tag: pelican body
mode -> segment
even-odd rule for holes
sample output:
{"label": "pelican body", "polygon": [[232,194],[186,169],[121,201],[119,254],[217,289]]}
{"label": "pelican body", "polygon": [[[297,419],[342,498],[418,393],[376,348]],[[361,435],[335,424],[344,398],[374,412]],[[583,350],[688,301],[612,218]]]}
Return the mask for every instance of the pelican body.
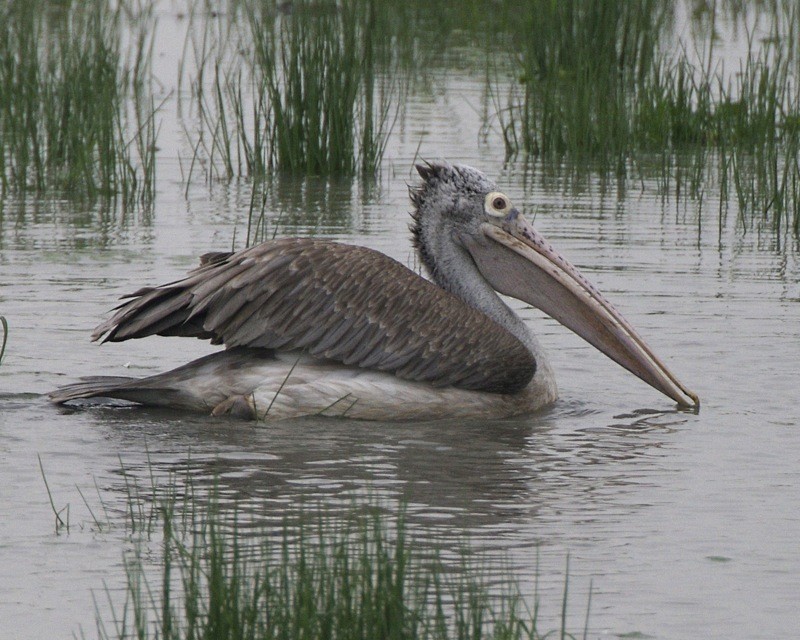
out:
{"label": "pelican body", "polygon": [[145,378],[91,377],[51,393],[56,404],[91,397],[117,398],[142,404],[260,419],[278,419],[314,414],[376,420],[435,419],[449,417],[503,417],[532,412],[558,399],[553,370],[536,336],[497,293],[508,295],[541,309],[681,406],[699,406],[698,396],[684,387],[597,289],[541,236],[491,180],[474,168],[439,162],[416,166],[423,182],[411,189],[413,242],[430,281],[380,252],[368,248],[309,238],[275,239],[237,252],[205,254],[199,267],[177,282],[136,290],[92,335],[93,341],[120,341],[153,335],[197,337],[227,348],[168,372]]}

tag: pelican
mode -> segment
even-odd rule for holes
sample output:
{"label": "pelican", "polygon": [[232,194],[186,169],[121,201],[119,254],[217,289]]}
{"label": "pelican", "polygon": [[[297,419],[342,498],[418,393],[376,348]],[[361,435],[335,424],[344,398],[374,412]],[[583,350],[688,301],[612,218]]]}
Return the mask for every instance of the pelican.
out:
{"label": "pelican", "polygon": [[545,352],[532,331],[500,297],[498,292],[539,308],[682,407],[699,407],[699,398],[680,383],[631,326],[584,276],[552,247],[490,179],[474,168],[442,161],[416,165],[422,183],[409,189],[413,208],[411,228],[413,243],[430,281],[382,253],[368,248],[309,238],[275,239],[237,252],[208,254],[181,280],[135,291],[92,334],[93,341],[114,342],[153,335],[197,337],[226,348],[168,372],[143,378],[91,377],[52,392],[54,403],[94,397],[121,399],[136,403],[254,419],[279,419],[314,414],[372,420],[424,420],[451,417],[504,417],[536,411],[558,399],[556,381]]}

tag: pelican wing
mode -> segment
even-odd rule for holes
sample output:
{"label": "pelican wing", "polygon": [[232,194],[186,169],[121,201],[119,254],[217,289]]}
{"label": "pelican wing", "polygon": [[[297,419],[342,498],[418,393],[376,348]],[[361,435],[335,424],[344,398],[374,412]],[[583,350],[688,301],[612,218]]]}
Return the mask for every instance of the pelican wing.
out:
{"label": "pelican wing", "polygon": [[207,254],[199,267],[181,280],[161,286],[140,289],[118,308],[110,319],[95,329],[92,340],[119,341],[153,335],[199,337],[230,348],[245,347],[306,351],[312,355],[355,366],[391,372],[401,378],[473,390],[510,393],[523,389],[535,372],[536,362],[522,343],[488,317],[387,256],[367,248],[319,240],[290,238],[270,241],[239,252]]}

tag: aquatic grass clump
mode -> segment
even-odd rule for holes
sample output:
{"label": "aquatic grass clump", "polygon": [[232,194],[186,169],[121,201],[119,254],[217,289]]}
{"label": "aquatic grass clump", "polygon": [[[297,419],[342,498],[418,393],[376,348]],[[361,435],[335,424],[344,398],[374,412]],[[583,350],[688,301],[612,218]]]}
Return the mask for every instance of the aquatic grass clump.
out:
{"label": "aquatic grass clump", "polygon": [[[713,68],[710,57],[705,67],[690,64],[684,55],[674,62],[662,62],[638,99],[636,118],[636,154],[655,153],[662,157],[665,170],[659,179],[665,192],[674,183],[674,190],[699,199],[706,184],[717,184],[722,202],[735,197],[741,221],[748,223],[756,221],[769,225],[777,232],[789,225],[798,234],[800,222],[800,204],[798,200],[800,135],[800,88],[797,65],[791,53],[793,38],[783,30],[788,26],[776,19],[772,27],[772,36],[756,46],[751,35],[748,44],[748,52],[735,73],[727,75],[722,68]],[[681,164],[686,165],[687,154],[694,169],[689,171],[685,189],[681,187]],[[787,25],[793,29],[799,27],[796,10]]]}
{"label": "aquatic grass clump", "polygon": [[[353,505],[351,513],[337,519],[318,514],[312,519],[284,520],[282,528],[271,530],[227,512],[213,498],[205,503],[192,499],[190,519],[179,514],[174,501],[163,504],[158,513],[162,534],[158,564],[153,570],[152,553],[141,543],[126,559],[126,600],[123,610],[114,612],[114,628],[108,630],[97,615],[100,638],[226,639],[375,638],[418,639],[479,638],[535,639],[551,637],[557,632],[541,633],[538,601],[529,609],[512,579],[503,587],[493,584],[464,555],[458,569],[447,568],[433,552],[425,554],[409,534],[402,511],[397,518],[390,518],[374,505]],[[565,631],[568,581],[565,585],[559,638],[574,637]]]}
{"label": "aquatic grass clump", "polygon": [[155,141],[154,107],[148,91],[148,50],[144,37],[140,38],[131,69],[126,67],[120,45],[120,14],[103,2],[91,2],[86,6],[61,10],[39,0],[12,0],[0,8],[0,192],[6,193],[59,191],[69,196],[96,198],[120,197],[127,203],[150,201],[153,195]]}
{"label": "aquatic grass clump", "polygon": [[661,35],[672,14],[669,4],[651,0],[620,2],[616,0],[569,0],[562,2],[537,0],[520,11],[521,19],[514,25],[515,45],[518,51],[518,92],[512,94],[507,110],[500,113],[504,138],[509,154],[521,150],[547,157],[567,156],[574,159],[600,158],[611,164],[623,159],[629,145],[631,110],[629,96],[635,93],[656,59]]}
{"label": "aquatic grass clump", "polygon": [[[245,3],[243,25],[237,25],[239,33],[235,46],[221,46],[213,56],[208,50],[211,38],[204,32],[202,45],[195,47],[198,71],[193,87],[200,124],[193,146],[206,162],[208,177],[227,179],[238,177],[262,177],[267,172],[278,171],[295,175],[373,175],[379,170],[390,128],[390,107],[395,83],[388,76],[378,77],[378,62],[386,66],[387,41],[376,27],[376,14],[372,2],[356,2],[330,5],[303,0],[292,4],[291,12],[282,12],[272,3]],[[213,63],[213,82],[209,89],[203,82]]]}
{"label": "aquatic grass clump", "polygon": [[[714,43],[716,14],[724,8],[710,8],[710,35],[700,35],[708,40],[679,45],[677,53],[667,53],[667,37],[675,16],[666,4],[641,0],[634,2],[571,0],[563,3],[532,3],[525,28],[517,34],[521,52],[518,65],[519,80],[499,114],[508,155],[523,151],[545,159],[574,166],[584,165],[625,178],[632,168],[644,178],[646,165],[659,165],[658,182],[662,192],[701,199],[708,184],[718,187],[723,206],[730,197],[737,201],[741,221],[770,224],[777,232],[790,226],[798,234],[800,220],[798,152],[800,148],[800,75],[796,55],[796,37],[800,30],[800,10],[794,5],[762,8],[754,20],[770,20],[767,38],[758,39],[748,30],[747,53],[736,69],[726,69],[716,56]],[[697,60],[699,51],[705,51],[705,59]]]}

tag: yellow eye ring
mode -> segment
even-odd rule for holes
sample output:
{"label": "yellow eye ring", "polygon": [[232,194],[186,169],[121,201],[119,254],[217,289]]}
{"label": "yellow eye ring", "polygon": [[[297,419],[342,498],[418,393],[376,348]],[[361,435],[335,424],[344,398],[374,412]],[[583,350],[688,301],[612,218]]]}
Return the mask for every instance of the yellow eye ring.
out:
{"label": "yellow eye ring", "polygon": [[488,215],[497,216],[505,216],[511,207],[511,204],[507,196],[498,192],[492,192],[487,195],[485,201],[485,210]]}

